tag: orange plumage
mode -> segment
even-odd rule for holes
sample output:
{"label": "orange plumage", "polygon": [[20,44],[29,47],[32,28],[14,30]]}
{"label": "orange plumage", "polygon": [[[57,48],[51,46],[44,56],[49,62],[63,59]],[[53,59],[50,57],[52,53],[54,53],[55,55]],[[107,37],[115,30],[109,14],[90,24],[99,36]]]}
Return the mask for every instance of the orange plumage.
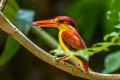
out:
{"label": "orange plumage", "polygon": [[69,45],[70,43],[70,45],[73,49],[78,50],[86,48],[86,46],[84,42],[76,30],[72,30],[68,31],[64,31],[62,34],[63,40],[65,40]]}

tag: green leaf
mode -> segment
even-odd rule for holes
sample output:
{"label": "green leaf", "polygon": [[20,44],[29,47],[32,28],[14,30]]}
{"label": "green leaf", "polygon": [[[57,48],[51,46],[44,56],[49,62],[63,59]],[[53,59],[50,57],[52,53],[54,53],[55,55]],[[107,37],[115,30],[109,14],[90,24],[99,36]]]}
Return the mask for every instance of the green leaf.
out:
{"label": "green leaf", "polygon": [[[34,12],[33,11],[27,10],[19,10],[16,16],[16,18],[14,22],[14,23],[17,27],[18,29],[22,31],[26,36],[30,30],[31,24],[32,20],[33,22]],[[17,52],[20,48],[21,45],[15,40],[11,37],[9,36],[6,44],[2,54],[0,58],[0,65],[2,65],[9,61]]]}
{"label": "green leaf", "polygon": [[112,39],[109,41],[114,42],[119,38],[119,33],[117,32],[113,32],[109,34],[104,37],[104,40],[107,41],[109,37],[110,38]]}
{"label": "green leaf", "polygon": [[[18,5],[15,0],[8,0],[8,1],[3,11],[3,12],[9,20],[13,22],[14,18],[15,20],[16,14],[19,8]],[[5,41],[4,40],[5,36],[2,36],[0,35],[0,40],[1,38],[0,45],[0,46],[4,46],[2,44],[4,43],[1,43]],[[1,34],[4,34],[1,32],[0,30],[0,34]],[[0,0],[0,1],[1,1],[2,0]]]}
{"label": "green leaf", "polygon": [[[82,57],[83,59],[88,60],[89,58],[89,56],[93,55],[93,53],[89,51],[87,50],[89,49],[85,49],[85,50],[71,51],[69,52],[69,56],[73,56],[73,55]],[[65,56],[66,55],[63,49],[59,46],[58,48],[51,51],[50,52],[50,53],[54,53],[55,56]]]}
{"label": "green leaf", "polygon": [[12,21],[15,19],[17,11],[18,11],[19,7],[16,1],[14,0],[8,0],[7,5],[6,5],[4,10],[3,11],[3,12],[11,22]]}
{"label": "green leaf", "polygon": [[89,48],[89,51],[93,51],[95,53],[103,51],[109,51],[108,47],[113,46],[111,45],[116,45],[112,42],[100,42],[102,43],[98,43],[94,44],[92,48]]}
{"label": "green leaf", "polygon": [[52,53],[56,56],[64,56],[65,54],[64,50],[59,46],[58,47],[58,48],[51,51],[49,52]]}
{"label": "green leaf", "polygon": [[115,24],[115,29],[120,30],[120,23],[116,25]]}
{"label": "green leaf", "polygon": [[74,55],[79,56],[88,61],[89,60],[89,56],[93,55],[93,52],[88,51],[88,49],[84,49],[86,50],[80,50],[76,52],[74,52]]}
{"label": "green leaf", "polygon": [[102,72],[106,73],[110,73],[115,71],[119,69],[120,67],[120,51],[119,51],[112,53],[107,56],[105,60],[105,70]]}

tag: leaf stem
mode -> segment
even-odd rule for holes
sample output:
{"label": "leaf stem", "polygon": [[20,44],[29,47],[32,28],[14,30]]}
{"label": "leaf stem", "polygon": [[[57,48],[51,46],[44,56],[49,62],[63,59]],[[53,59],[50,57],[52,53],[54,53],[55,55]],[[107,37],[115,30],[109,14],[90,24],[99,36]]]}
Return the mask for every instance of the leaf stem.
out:
{"label": "leaf stem", "polygon": [[41,39],[51,47],[53,48],[57,48],[59,44],[58,44],[57,40],[56,40],[46,32],[43,30],[41,30],[35,27],[31,27],[31,30],[33,33],[34,34],[40,39]]}

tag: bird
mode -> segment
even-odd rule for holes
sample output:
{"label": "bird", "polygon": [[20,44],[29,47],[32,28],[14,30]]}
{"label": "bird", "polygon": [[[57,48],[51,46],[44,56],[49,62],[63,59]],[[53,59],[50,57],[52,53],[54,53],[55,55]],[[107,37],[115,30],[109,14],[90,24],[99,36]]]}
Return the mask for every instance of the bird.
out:
{"label": "bird", "polygon": [[32,25],[36,27],[54,27],[59,29],[58,36],[58,38],[60,45],[63,49],[66,54],[67,57],[61,58],[62,63],[63,62],[66,61],[70,58],[71,58],[79,63],[75,66],[79,66],[83,68],[84,72],[88,73],[89,72],[88,69],[88,61],[85,60],[80,57],[81,56],[72,55],[72,57],[69,57],[70,51],[71,50],[77,51],[78,50],[85,49],[86,47],[86,45],[82,38],[79,34],[76,29],[77,28],[77,24],[76,24],[75,20],[70,17],[66,16],[58,16],[52,19],[43,20],[37,21],[32,22]]}

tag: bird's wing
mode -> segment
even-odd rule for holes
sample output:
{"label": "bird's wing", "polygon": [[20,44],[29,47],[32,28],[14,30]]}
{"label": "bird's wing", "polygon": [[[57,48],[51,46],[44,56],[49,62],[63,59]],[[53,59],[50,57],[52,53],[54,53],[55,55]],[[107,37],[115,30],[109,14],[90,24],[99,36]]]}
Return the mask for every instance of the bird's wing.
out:
{"label": "bird's wing", "polygon": [[[69,30],[71,31],[66,31],[62,32],[62,37],[64,41],[64,45],[65,43],[68,48],[69,46],[73,48],[71,49],[78,50],[86,48],[86,46],[83,40],[80,36],[76,30]],[[83,70],[88,73],[88,62],[83,59],[81,58],[83,57],[77,56],[72,56],[72,59],[78,62],[79,62],[80,66],[81,66],[85,69]]]}
{"label": "bird's wing", "polygon": [[62,32],[62,37],[65,42],[71,47],[76,50],[82,49],[86,48],[86,46],[83,40],[76,30],[69,30],[71,31],[66,31]]}

